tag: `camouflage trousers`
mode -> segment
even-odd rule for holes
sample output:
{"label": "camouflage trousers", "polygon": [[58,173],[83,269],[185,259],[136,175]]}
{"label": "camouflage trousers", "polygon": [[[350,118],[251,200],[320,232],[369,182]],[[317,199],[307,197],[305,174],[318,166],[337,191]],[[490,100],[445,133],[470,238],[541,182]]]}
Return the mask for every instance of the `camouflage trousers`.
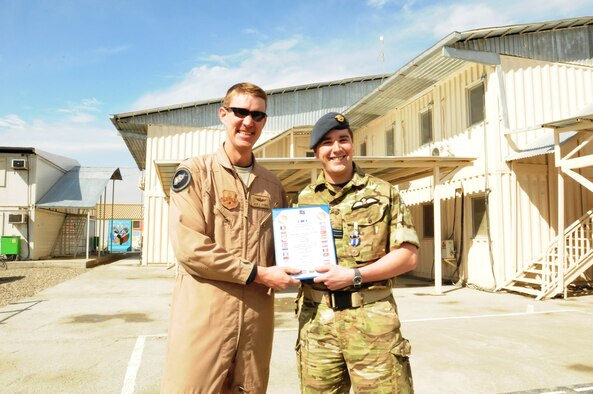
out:
{"label": "camouflage trousers", "polygon": [[335,311],[324,304],[318,304],[306,299],[301,299],[299,307],[299,333],[297,343],[297,364],[302,393],[313,394],[341,393],[348,394],[351,386],[355,393],[413,393],[413,383],[409,359],[411,349],[408,340],[402,337],[396,303],[392,296],[387,299],[357,308]]}

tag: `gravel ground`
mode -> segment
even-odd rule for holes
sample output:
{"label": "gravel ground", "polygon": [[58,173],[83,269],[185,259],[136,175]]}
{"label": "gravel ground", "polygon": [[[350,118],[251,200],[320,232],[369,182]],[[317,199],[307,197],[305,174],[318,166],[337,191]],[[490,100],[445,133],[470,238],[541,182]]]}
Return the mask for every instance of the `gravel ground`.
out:
{"label": "gravel ground", "polygon": [[24,298],[30,297],[45,289],[56,285],[60,283],[73,278],[89,270],[85,268],[47,267],[40,267],[36,268],[18,268],[0,269],[0,308]]}

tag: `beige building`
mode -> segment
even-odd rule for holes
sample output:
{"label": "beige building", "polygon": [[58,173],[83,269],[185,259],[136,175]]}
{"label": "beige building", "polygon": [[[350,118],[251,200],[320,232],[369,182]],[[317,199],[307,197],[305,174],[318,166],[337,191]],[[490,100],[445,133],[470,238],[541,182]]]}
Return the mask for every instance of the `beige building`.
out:
{"label": "beige building", "polygon": [[83,167],[75,160],[29,147],[0,147],[0,217],[1,253],[15,260],[35,260],[56,257],[86,256],[94,246],[93,241],[98,234],[94,214],[94,206],[101,201],[106,202],[105,191],[109,181],[121,180],[121,175],[118,168],[105,168]]}
{"label": "beige building", "polygon": [[[319,168],[306,146],[312,123],[322,114],[334,110],[345,112],[353,128],[358,163],[365,169],[399,186],[406,202],[411,205],[421,242],[421,261],[413,275],[435,281],[435,291],[440,293],[443,280],[490,290],[508,289],[544,298],[568,292],[572,285],[593,280],[593,149],[589,143],[593,135],[593,16],[537,23],[489,28],[450,34],[391,75],[271,91],[267,132],[256,152],[262,163],[279,175],[289,192],[295,193],[314,178]],[[212,152],[224,138],[214,115],[220,100],[118,115],[111,118],[141,169],[146,170],[145,211],[145,237],[143,263],[173,261],[167,237],[167,195],[172,173],[178,162],[189,155]],[[326,99],[304,103],[294,99],[300,94]]]}

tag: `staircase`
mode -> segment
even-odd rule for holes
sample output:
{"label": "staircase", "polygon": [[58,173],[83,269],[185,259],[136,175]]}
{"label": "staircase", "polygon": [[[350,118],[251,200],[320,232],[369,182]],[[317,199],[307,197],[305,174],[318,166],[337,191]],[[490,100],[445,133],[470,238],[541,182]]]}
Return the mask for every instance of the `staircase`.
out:
{"label": "staircase", "polygon": [[[533,296],[538,300],[550,298],[563,293],[567,286],[576,280],[588,269],[593,266],[593,208],[565,229],[564,236],[554,238],[542,256],[535,260],[525,269],[504,285],[502,289]],[[558,252],[562,240],[566,246],[563,266],[559,265]]]}
{"label": "staircase", "polygon": [[63,221],[62,226],[54,244],[52,251],[52,257],[76,257],[78,253],[85,250],[86,244],[85,236],[86,230],[86,224],[87,216],[78,214],[67,214]]}

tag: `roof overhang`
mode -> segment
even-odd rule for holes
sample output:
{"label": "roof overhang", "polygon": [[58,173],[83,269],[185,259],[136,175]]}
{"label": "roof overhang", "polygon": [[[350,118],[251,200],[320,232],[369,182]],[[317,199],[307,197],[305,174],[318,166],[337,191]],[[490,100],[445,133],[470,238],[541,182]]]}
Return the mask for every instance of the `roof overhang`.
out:
{"label": "roof overhang", "polygon": [[[441,180],[445,180],[462,168],[471,165],[475,158],[448,157],[429,156],[425,157],[408,157],[354,157],[356,164],[368,173],[385,180],[395,185],[401,185],[411,181],[431,176],[435,173],[435,169],[438,169]],[[322,168],[319,160],[312,158],[258,158],[257,162],[276,174],[280,179],[287,193],[294,193],[299,192],[311,182]],[[166,197],[168,198],[172,178],[180,161],[157,161],[155,163],[159,179]]]}
{"label": "roof overhang", "polygon": [[554,152],[555,148],[555,131],[558,132],[558,143],[560,147],[570,140],[584,132],[593,133],[593,102],[576,113],[576,114],[568,118],[547,123],[541,125],[540,128],[543,132],[541,136],[522,149],[509,155],[505,160],[510,161],[537,156]]}
{"label": "roof overhang", "polygon": [[46,208],[92,209],[96,206],[109,180],[122,180],[120,168],[75,167],[62,176],[52,187],[36,204],[37,207]]}

